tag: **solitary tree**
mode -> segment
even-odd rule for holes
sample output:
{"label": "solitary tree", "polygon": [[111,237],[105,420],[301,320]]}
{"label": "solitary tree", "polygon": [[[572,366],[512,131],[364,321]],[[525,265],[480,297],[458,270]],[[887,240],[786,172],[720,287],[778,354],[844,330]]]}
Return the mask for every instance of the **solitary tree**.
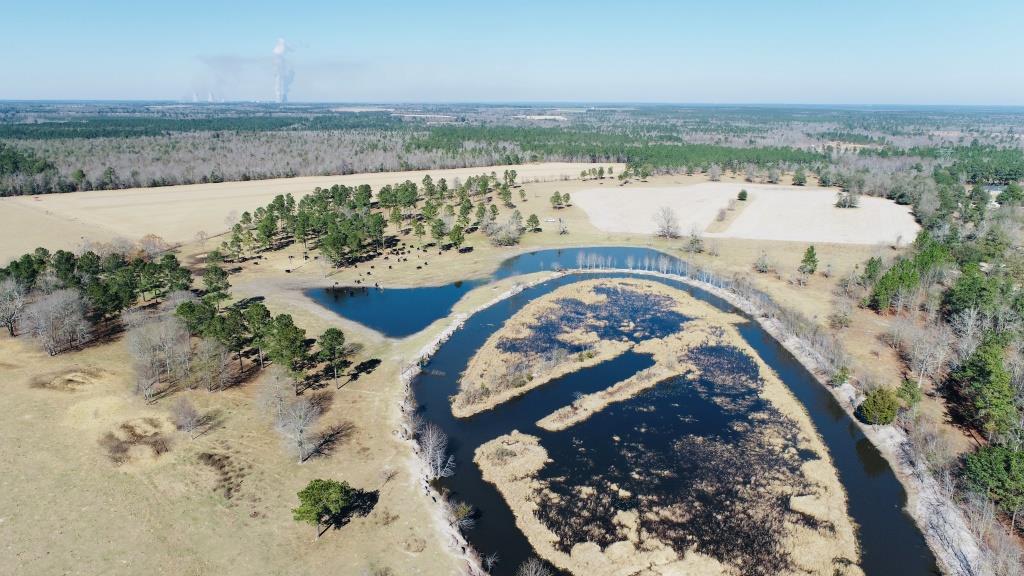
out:
{"label": "solitary tree", "polygon": [[689,253],[702,253],[704,250],[704,245],[703,240],[700,236],[696,228],[692,228],[689,238],[683,249]]}
{"label": "solitary tree", "polygon": [[336,385],[338,378],[338,368],[344,358],[344,348],[345,338],[344,334],[340,329],[332,327],[325,330],[318,340],[320,348],[318,355],[319,359],[326,362],[333,371],[334,380]]}
{"label": "solitary tree", "polygon": [[551,576],[552,573],[541,560],[535,557],[531,557],[520,565],[516,572],[516,576]]}
{"label": "solitary tree", "polygon": [[738,194],[737,197],[739,201],[746,201],[748,197],[748,193],[746,189],[741,189]]}
{"label": "solitary tree", "polygon": [[299,463],[304,462],[312,453],[309,444],[309,433],[321,415],[320,407],[307,397],[300,397],[289,402],[285,402],[280,405],[277,421],[277,428],[287,443],[291,444],[296,453]]}
{"label": "solitary tree", "polygon": [[835,206],[841,208],[856,208],[859,203],[859,194],[854,191],[841,191],[837,193],[837,198]]}
{"label": "solitary tree", "polygon": [[666,206],[662,206],[657,212],[654,217],[657,230],[655,235],[665,238],[678,238],[680,234],[678,219],[674,210],[670,207]]}
{"label": "solitary tree", "polygon": [[893,391],[888,388],[880,387],[868,392],[865,399],[858,408],[858,412],[863,420],[870,424],[877,425],[885,425],[893,422],[897,414],[900,404],[899,399]]}
{"label": "solitary tree", "polygon": [[418,440],[421,458],[425,461],[429,475],[432,480],[450,476],[454,473],[455,463],[454,456],[447,454],[448,437],[439,426],[429,422],[420,430]]}
{"label": "solitary tree", "polygon": [[713,164],[708,167],[707,173],[709,180],[715,182],[719,181],[721,179],[722,171],[721,167],[716,164]]}
{"label": "solitary tree", "polygon": [[810,245],[806,250],[800,265],[798,269],[800,273],[808,275],[814,274],[818,265],[818,260],[814,246]]}
{"label": "solitary tree", "polygon": [[321,525],[328,524],[350,504],[354,491],[346,482],[332,480],[314,479],[302,490],[298,492],[299,506],[292,510],[294,520],[315,526],[317,540],[322,534]]}
{"label": "solitary tree", "polygon": [[793,184],[797,186],[802,186],[806,185],[807,179],[806,173],[803,167],[799,167],[795,172],[793,178]]}
{"label": "solitary tree", "polygon": [[540,227],[540,223],[539,219],[535,214],[531,214],[527,219],[527,226],[530,230],[535,231],[539,231]]}
{"label": "solitary tree", "polygon": [[189,434],[190,439],[194,439],[194,433],[200,426],[202,419],[201,415],[188,398],[180,397],[172,406],[172,418],[176,428]]}

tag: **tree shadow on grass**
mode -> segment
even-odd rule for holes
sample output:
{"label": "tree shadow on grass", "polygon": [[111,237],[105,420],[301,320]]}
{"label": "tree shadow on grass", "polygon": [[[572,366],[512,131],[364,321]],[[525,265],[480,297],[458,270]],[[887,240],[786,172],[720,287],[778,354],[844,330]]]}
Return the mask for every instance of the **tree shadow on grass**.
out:
{"label": "tree shadow on grass", "polygon": [[350,438],[356,427],[350,422],[346,421],[331,426],[324,430],[314,437],[313,441],[314,447],[310,452],[308,458],[329,456],[341,443]]}
{"label": "tree shadow on grass", "polygon": [[355,366],[350,374],[347,382],[346,383],[358,380],[362,375],[372,373],[383,362],[377,358],[372,358],[359,363]]}
{"label": "tree shadow on grass", "polygon": [[349,504],[338,514],[329,519],[328,523],[328,527],[337,530],[348,524],[353,518],[360,517],[364,517],[370,514],[375,507],[379,500],[379,490],[374,490],[370,491],[358,489],[353,489]]}
{"label": "tree shadow on grass", "polygon": [[220,409],[212,409],[202,414],[199,419],[192,439],[196,439],[222,427],[226,421],[226,415],[224,411]]}

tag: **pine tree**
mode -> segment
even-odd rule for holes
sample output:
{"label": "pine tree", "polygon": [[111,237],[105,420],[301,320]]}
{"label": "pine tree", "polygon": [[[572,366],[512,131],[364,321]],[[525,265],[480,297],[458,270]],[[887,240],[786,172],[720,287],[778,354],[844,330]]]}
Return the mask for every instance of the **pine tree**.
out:
{"label": "pine tree", "polygon": [[332,480],[314,479],[302,490],[298,492],[299,506],[292,510],[294,520],[315,526],[317,540],[322,535],[321,526],[330,522],[350,504],[354,491],[347,483]]}
{"label": "pine tree", "polygon": [[810,275],[814,274],[818,265],[818,260],[814,246],[810,245],[805,252],[799,268],[799,273]]}
{"label": "pine tree", "polygon": [[801,167],[795,171],[793,178],[793,184],[797,186],[802,186],[806,185],[807,179],[804,169]]}

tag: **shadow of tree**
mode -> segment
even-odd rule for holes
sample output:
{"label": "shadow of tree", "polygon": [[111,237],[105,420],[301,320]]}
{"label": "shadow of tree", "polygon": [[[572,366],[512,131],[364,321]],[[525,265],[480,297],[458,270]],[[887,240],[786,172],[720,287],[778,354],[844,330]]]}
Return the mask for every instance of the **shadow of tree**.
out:
{"label": "shadow of tree", "polygon": [[343,442],[350,437],[355,429],[355,426],[350,422],[346,421],[341,423],[335,424],[327,428],[318,434],[313,438],[313,447],[307,459],[315,457],[324,457],[328,456]]}
{"label": "shadow of tree", "polygon": [[329,525],[336,530],[341,528],[348,524],[353,518],[367,516],[375,507],[379,500],[379,490],[374,490],[370,491],[358,489],[354,489],[348,506],[329,520]]}
{"label": "shadow of tree", "polygon": [[198,438],[222,427],[226,421],[226,417],[224,411],[219,409],[212,409],[202,414],[200,417],[196,427],[196,431],[193,438]]}
{"label": "shadow of tree", "polygon": [[334,396],[333,391],[327,390],[314,391],[309,396],[310,402],[316,407],[320,414],[324,414],[328,412],[333,404]]}
{"label": "shadow of tree", "polygon": [[383,362],[377,358],[372,358],[359,363],[353,369],[349,376],[348,382],[358,380],[361,375],[371,373]]}

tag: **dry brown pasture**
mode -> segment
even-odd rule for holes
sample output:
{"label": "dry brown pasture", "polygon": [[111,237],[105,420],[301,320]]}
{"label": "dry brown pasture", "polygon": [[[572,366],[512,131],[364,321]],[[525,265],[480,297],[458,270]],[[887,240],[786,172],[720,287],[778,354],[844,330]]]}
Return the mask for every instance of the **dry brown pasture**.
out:
{"label": "dry brown pasture", "polygon": [[[549,163],[452,169],[304,177],[146,188],[0,198],[0,264],[39,246],[55,249],[77,249],[85,241],[106,242],[116,238],[136,240],[147,234],[154,234],[174,244],[193,241],[198,233],[217,235],[228,229],[242,212],[267,204],[277,195],[290,193],[298,197],[310,193],[317,187],[329,187],[335,184],[355,185],[368,184],[375,190],[382,186],[410,180],[418,183],[429,173],[435,181],[445,177],[449,182],[495,171],[500,177],[504,170],[513,169],[518,172],[518,181],[558,180],[578,178],[580,171],[596,164],[553,162]],[[621,171],[622,165],[611,163],[600,166],[612,166]]]}

